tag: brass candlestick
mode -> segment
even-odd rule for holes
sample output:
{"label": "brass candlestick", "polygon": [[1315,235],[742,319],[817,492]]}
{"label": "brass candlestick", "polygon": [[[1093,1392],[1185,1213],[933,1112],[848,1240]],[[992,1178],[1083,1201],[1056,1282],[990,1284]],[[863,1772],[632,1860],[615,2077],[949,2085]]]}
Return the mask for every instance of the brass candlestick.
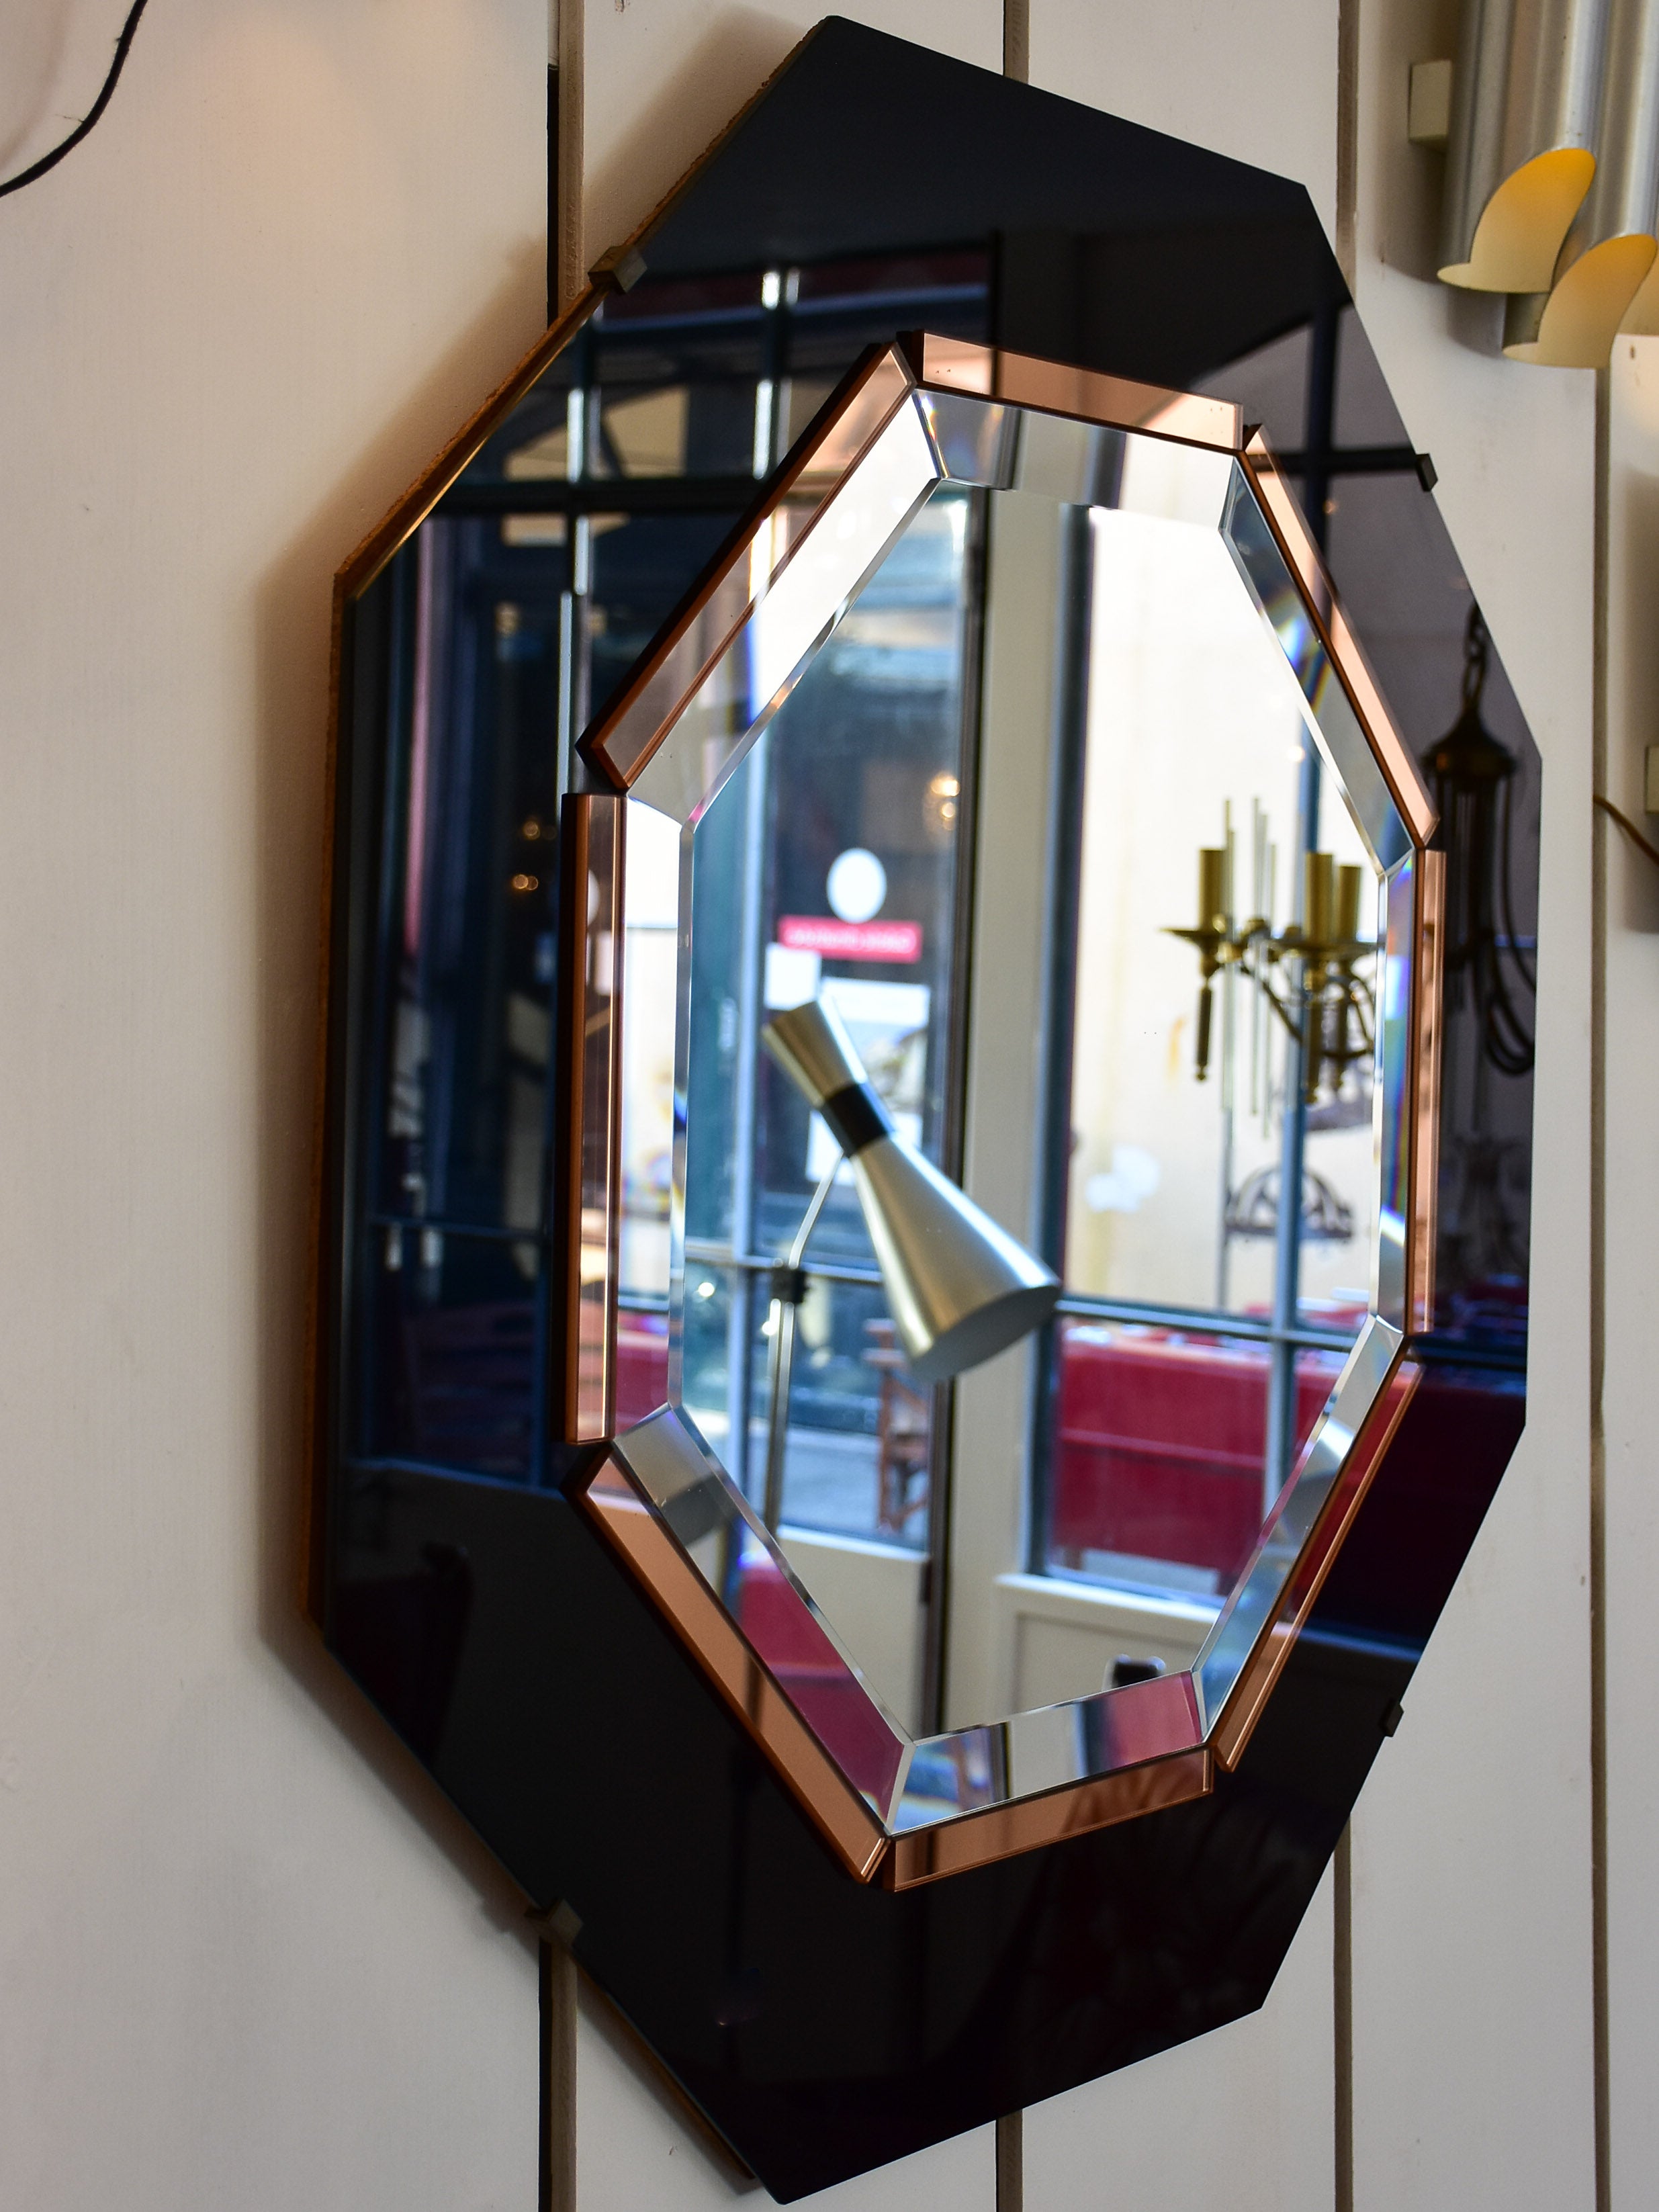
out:
{"label": "brass candlestick", "polygon": [[1303,919],[1275,933],[1270,921],[1259,914],[1236,926],[1231,917],[1231,836],[1226,847],[1200,848],[1198,915],[1195,927],[1166,930],[1197,949],[1200,974],[1194,1065],[1196,1080],[1207,1080],[1211,1049],[1213,978],[1221,971],[1235,968],[1252,983],[1304,1051],[1304,1098],[1313,1104],[1326,1084],[1332,1099],[1340,1092],[1350,1066],[1374,1053],[1375,1013],[1372,989],[1358,969],[1376,955],[1376,945],[1358,935],[1364,874],[1359,865],[1338,864],[1333,854],[1317,851],[1304,855]]}

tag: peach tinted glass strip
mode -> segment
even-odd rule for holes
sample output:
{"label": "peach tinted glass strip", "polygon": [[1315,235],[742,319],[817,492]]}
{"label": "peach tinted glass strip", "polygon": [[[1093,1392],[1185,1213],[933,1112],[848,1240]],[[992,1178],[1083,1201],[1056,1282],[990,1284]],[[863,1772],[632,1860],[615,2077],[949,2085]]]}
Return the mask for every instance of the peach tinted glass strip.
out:
{"label": "peach tinted glass strip", "polygon": [[1260,431],[1254,433],[1241,459],[1285,555],[1304,589],[1341,680],[1372,744],[1396,804],[1415,843],[1425,845],[1437,827],[1437,815],[1415,761],[1397,729],[1340,604],[1297,500]]}
{"label": "peach tinted glass strip", "polygon": [[975,343],[924,333],[913,344],[919,380],[924,386],[963,392],[1114,427],[1139,430],[1236,453],[1242,445],[1242,414],[1236,404],[1202,395],[1188,394]]}
{"label": "peach tinted glass strip", "polygon": [[467,466],[487,440],[597,310],[613,282],[595,282],[586,287],[433,459],[393,509],[359,545],[342,566],[336,581],[345,596],[363,592]]}
{"label": "peach tinted glass strip", "polygon": [[666,1407],[618,1435],[611,1449],[640,1495],[649,1501],[718,1601],[853,1788],[884,1815],[890,1807],[909,1739],[882,1708],[789,1565],[781,1549],[680,1412]]}
{"label": "peach tinted glass strip", "polygon": [[706,1673],[849,1872],[860,1881],[869,1881],[879,1864],[886,1842],[884,1832],[784,1695],[695,1567],[621,1464],[609,1455],[577,1498],[578,1504],[629,1568],[678,1637],[697,1653]]}
{"label": "peach tinted glass strip", "polygon": [[924,1795],[907,1787],[892,1825],[908,1832],[969,1815],[1006,1801],[1083,1783],[1200,1747],[1204,1736],[1192,1675],[1182,1671],[1013,1716],[1002,1722],[931,1737],[917,1746],[930,1780]]}
{"label": "peach tinted glass strip", "polygon": [[1237,1765],[1373,1480],[1418,1383],[1421,1371],[1413,1362],[1399,1362],[1367,1420],[1285,1584],[1273,1621],[1258,1641],[1218,1717],[1211,1740],[1218,1762],[1229,1771]]}
{"label": "peach tinted glass strip", "polygon": [[565,846],[568,866],[562,891],[561,922],[567,937],[564,972],[571,979],[564,1016],[562,1074],[570,1119],[564,1157],[570,1183],[566,1200],[567,1267],[563,1434],[568,1442],[605,1437],[611,1425],[614,1395],[616,1294],[618,1267],[622,958],[624,801],[607,795],[586,795],[566,801],[574,818]]}
{"label": "peach tinted glass strip", "polygon": [[1445,892],[1445,854],[1435,849],[1420,855],[1420,916],[1416,965],[1417,1020],[1410,1259],[1410,1326],[1417,1331],[1429,1328],[1433,1316],[1441,1060],[1443,1015],[1443,940]]}
{"label": "peach tinted glass strip", "polygon": [[583,742],[583,750],[621,788],[629,787],[742,622],[783,568],[837,482],[878,434],[912,387],[908,370],[890,348],[863,368],[836,412],[795,455],[775,483],[765,507],[718,571],[708,578],[691,603],[682,610],[592,735]]}
{"label": "peach tinted glass strip", "polygon": [[883,1877],[892,1888],[907,1888],[1207,1795],[1213,1785],[1213,1765],[1208,1748],[1200,1748],[1033,1798],[1006,1803],[967,1818],[908,1832],[892,1838]]}

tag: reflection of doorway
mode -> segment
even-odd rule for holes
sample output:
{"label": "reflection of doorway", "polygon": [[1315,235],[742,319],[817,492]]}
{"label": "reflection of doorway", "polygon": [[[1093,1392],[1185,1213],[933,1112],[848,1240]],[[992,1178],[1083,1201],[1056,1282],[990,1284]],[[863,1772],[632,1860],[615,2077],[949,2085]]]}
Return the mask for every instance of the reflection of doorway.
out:
{"label": "reflection of doorway", "polygon": [[908,1377],[856,1193],[829,1130],[760,1046],[769,1017],[815,997],[833,1005],[898,1129],[926,1154],[949,1164],[960,834],[972,567],[972,500],[948,486],[924,507],[698,821],[691,850],[690,966],[679,1054],[685,1091],[684,1276],[677,1303],[683,1402],[757,1509],[764,1503],[773,1273],[789,1250],[820,1183],[827,1194],[804,1255],[778,1522],[786,1547],[810,1547],[814,1588],[850,1649],[891,1651],[883,1693],[908,1723],[917,1720],[934,1395]]}
{"label": "reflection of doorway", "polygon": [[[1062,1643],[1078,1671],[1064,1694],[1088,1695],[1108,1680],[1129,1615],[1170,1666],[1183,1666],[1251,1554],[1265,1509],[1317,1416],[1368,1305],[1375,1174],[1369,1116],[1319,1132],[1331,1172],[1345,1144],[1350,1202],[1338,1208],[1354,1282],[1326,1297],[1299,1218],[1222,1292],[1236,1173],[1300,1153],[1310,1126],[1291,1017],[1256,1055],[1256,1097],[1196,1079],[1191,1016],[1198,983],[1185,924],[1195,861],[1235,778],[1258,820],[1273,820],[1284,856],[1278,896],[1260,891],[1264,933],[1300,927],[1304,849],[1370,886],[1364,935],[1375,941],[1378,877],[1334,785],[1320,793],[1304,699],[1282,650],[1241,586],[1207,495],[1190,514],[1152,485],[1123,488],[1117,507],[1088,509],[1013,491],[992,500],[979,797],[981,821],[964,1182],[972,1196],[1060,1271],[1066,1286],[1057,1322],[1040,1339],[958,1382],[945,1724],[968,1725],[1055,1693],[1050,1676]],[[1289,1249],[1291,1294],[1281,1311],[1277,1266]],[[1025,1678],[1022,1652],[1039,1642],[1048,1657]],[[1024,1637],[1028,1615],[1067,1634]]]}

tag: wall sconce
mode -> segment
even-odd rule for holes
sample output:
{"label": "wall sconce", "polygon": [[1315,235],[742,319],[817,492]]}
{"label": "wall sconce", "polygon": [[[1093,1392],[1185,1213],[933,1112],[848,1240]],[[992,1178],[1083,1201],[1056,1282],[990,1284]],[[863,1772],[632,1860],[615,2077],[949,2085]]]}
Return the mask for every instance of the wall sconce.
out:
{"label": "wall sconce", "polygon": [[[1605,366],[1616,331],[1659,331],[1659,283],[1651,279],[1659,240],[1659,6],[1655,0],[1522,0],[1508,9],[1470,3],[1451,86],[1446,186],[1439,276],[1465,289],[1509,293],[1503,343],[1507,357],[1541,366]],[[1419,143],[1437,143],[1426,123],[1431,64],[1413,71],[1412,137]]]}
{"label": "wall sconce", "polygon": [[[1232,840],[1224,848],[1201,848],[1199,854],[1199,920],[1196,927],[1165,932],[1195,945],[1200,956],[1200,981],[1194,1070],[1200,1083],[1207,1079],[1212,1026],[1212,983],[1217,974],[1236,973],[1250,983],[1302,1053],[1304,1101],[1312,1105],[1327,1081],[1334,1101],[1352,1066],[1363,1062],[1374,1048],[1374,1000],[1370,986],[1356,971],[1376,956],[1376,944],[1359,935],[1364,871],[1357,865],[1340,864],[1329,851],[1304,854],[1302,917],[1276,933],[1264,912],[1237,924],[1232,915]],[[1255,842],[1260,851],[1264,825],[1258,825]],[[1263,874],[1258,861],[1258,905]]]}
{"label": "wall sconce", "polygon": [[1595,176],[1607,0],[1520,0],[1511,8],[1466,5],[1454,82],[1439,275],[1445,283],[1479,290],[1526,294],[1549,289],[1560,246]]}
{"label": "wall sconce", "polygon": [[1548,290],[1510,296],[1506,310],[1504,349],[1508,357],[1543,365],[1595,368],[1607,363],[1617,331],[1659,331],[1659,286],[1648,282],[1655,261],[1656,216],[1659,213],[1659,8],[1650,0],[1624,0],[1611,9],[1594,183],[1561,248]]}

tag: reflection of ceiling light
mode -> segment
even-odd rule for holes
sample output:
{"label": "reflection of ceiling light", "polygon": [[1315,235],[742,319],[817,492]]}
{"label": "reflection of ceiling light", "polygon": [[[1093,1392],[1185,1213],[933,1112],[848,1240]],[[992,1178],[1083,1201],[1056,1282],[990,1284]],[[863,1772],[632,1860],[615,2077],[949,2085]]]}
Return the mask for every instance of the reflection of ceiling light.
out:
{"label": "reflection of ceiling light", "polygon": [[959,782],[957,778],[947,773],[941,772],[932,778],[929,787],[935,795],[945,799],[955,799],[959,793]]}
{"label": "reflection of ceiling light", "polygon": [[706,1279],[699,1283],[696,1294],[699,1299],[706,1300],[714,1297],[716,1286],[713,1281]]}
{"label": "reflection of ceiling light", "polygon": [[856,923],[869,921],[879,912],[886,897],[888,885],[885,869],[878,858],[866,848],[854,848],[842,851],[830,868],[825,886],[831,910],[842,921]]}
{"label": "reflection of ceiling light", "polygon": [[524,872],[517,872],[510,878],[510,888],[515,892],[522,893],[532,891],[538,888],[538,879],[535,875]]}
{"label": "reflection of ceiling light", "polygon": [[1156,1157],[1142,1147],[1129,1144],[1114,1146],[1110,1170],[1089,1177],[1085,1188],[1085,1202],[1092,1212],[1137,1212],[1142,1200],[1157,1193],[1161,1179],[1161,1168]]}

